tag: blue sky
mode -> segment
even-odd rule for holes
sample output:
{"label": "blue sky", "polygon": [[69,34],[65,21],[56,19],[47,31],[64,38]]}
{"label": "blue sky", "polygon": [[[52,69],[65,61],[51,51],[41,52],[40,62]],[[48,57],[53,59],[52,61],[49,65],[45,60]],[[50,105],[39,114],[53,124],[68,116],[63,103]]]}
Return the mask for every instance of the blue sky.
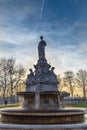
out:
{"label": "blue sky", "polygon": [[[33,68],[33,63],[34,65],[37,61],[38,57],[37,52],[37,48],[39,40],[40,35],[43,35],[45,40],[47,43],[46,51],[46,55],[48,62],[49,63],[56,68],[55,70],[57,74],[61,74],[65,71],[67,70],[71,70],[75,72],[82,68],[87,70],[87,16],[87,0],[44,0],[44,4],[43,0],[0,0],[0,57],[15,57],[17,61],[17,63],[19,63],[23,64],[26,68],[26,69],[31,68]],[[42,2],[43,4],[43,8],[42,6]]]}

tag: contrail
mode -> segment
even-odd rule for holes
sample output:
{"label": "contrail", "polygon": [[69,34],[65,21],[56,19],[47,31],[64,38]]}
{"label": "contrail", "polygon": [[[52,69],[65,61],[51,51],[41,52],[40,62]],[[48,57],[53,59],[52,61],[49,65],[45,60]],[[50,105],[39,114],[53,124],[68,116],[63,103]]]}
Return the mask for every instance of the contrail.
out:
{"label": "contrail", "polygon": [[42,17],[44,4],[44,0],[42,2],[42,3],[40,15],[40,20]]}

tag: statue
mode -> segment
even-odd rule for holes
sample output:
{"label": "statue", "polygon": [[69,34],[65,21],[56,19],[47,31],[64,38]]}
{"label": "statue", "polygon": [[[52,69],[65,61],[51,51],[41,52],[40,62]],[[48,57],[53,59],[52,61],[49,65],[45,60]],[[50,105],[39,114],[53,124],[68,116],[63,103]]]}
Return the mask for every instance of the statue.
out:
{"label": "statue", "polygon": [[27,85],[32,83],[34,79],[34,74],[32,70],[33,69],[29,69],[30,73],[27,77],[26,84]]}
{"label": "statue", "polygon": [[52,67],[50,71],[51,77],[51,78],[53,81],[57,81],[57,77],[54,72],[55,67]]}
{"label": "statue", "polygon": [[39,43],[38,47],[38,51],[39,59],[45,59],[45,49],[46,43],[43,39],[43,36],[40,36],[41,41]]}

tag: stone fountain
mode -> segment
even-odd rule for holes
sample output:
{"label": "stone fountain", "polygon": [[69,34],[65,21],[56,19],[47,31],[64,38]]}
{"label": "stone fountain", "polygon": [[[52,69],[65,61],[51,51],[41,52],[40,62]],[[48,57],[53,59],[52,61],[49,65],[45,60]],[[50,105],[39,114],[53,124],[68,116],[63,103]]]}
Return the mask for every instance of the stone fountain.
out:
{"label": "stone fountain", "polygon": [[26,82],[26,91],[24,92],[19,92],[16,94],[24,98],[24,101],[21,109],[4,110],[0,112],[1,114],[1,120],[2,122],[24,124],[58,124],[82,122],[84,119],[84,111],[82,110],[67,110],[61,109],[61,100],[62,94],[58,89],[58,85],[59,83],[56,74],[54,73],[54,69],[56,69],[49,64],[48,65],[45,55],[45,49],[46,43],[43,39],[43,36],[40,37],[41,40],[38,45],[38,56],[39,58],[36,65],[34,65],[35,72],[34,70],[34,73],[32,69],[30,69],[30,73],[27,77]]}

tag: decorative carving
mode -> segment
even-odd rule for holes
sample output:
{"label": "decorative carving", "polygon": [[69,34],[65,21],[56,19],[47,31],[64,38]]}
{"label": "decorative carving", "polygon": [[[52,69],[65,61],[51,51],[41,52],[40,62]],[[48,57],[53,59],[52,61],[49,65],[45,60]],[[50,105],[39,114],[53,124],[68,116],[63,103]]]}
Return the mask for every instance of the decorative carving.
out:
{"label": "decorative carving", "polygon": [[28,104],[29,105],[27,101],[25,100],[22,105],[23,108],[28,108]]}

